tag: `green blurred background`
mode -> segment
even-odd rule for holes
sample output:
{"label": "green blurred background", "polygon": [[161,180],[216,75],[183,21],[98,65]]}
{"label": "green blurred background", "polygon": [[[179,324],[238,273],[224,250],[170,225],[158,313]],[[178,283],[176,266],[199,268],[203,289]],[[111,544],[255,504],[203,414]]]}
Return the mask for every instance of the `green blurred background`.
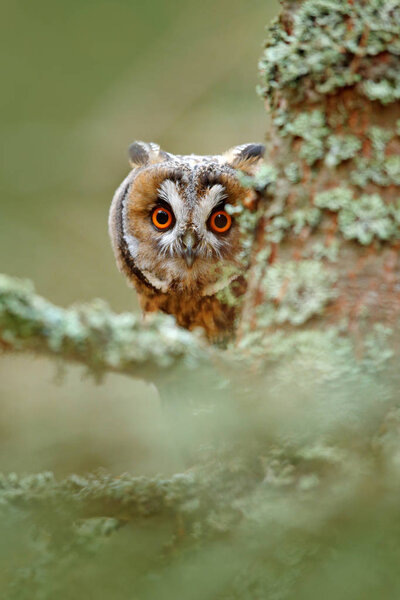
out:
{"label": "green blurred background", "polygon": [[[107,232],[107,216],[112,194],[128,170],[126,150],[133,139],[159,142],[168,151],[180,153],[215,153],[242,142],[262,140],[266,127],[266,113],[256,93],[257,66],[266,27],[278,10],[278,0],[174,0],[162,1],[122,0],[2,0],[0,31],[2,86],[0,120],[1,163],[0,255],[2,272],[34,280],[38,293],[63,306],[101,296],[117,311],[137,309],[135,297],[115,267]],[[82,376],[82,369],[72,366],[59,378],[53,363],[31,357],[0,357],[0,470],[24,472],[52,469],[59,475],[105,467],[111,471],[158,472],[179,468],[155,391],[148,386],[118,376],[108,376],[100,387]]]}

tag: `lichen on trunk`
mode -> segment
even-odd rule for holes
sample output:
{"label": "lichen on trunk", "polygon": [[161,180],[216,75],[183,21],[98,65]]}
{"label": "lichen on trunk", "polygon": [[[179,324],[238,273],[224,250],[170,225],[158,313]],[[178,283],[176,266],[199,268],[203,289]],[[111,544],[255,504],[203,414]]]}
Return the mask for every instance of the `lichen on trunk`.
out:
{"label": "lichen on trunk", "polygon": [[397,323],[400,312],[400,267],[398,255],[400,236],[399,186],[400,180],[400,5],[392,0],[354,1],[307,0],[302,2],[284,2],[281,16],[270,28],[260,65],[262,81],[259,91],[264,98],[270,121],[267,137],[266,159],[277,171],[276,181],[265,198],[263,216],[259,222],[249,275],[249,288],[241,321],[241,340],[246,333],[255,331],[267,333],[282,328],[333,326],[350,333],[368,330],[372,324],[379,322],[392,328]]}

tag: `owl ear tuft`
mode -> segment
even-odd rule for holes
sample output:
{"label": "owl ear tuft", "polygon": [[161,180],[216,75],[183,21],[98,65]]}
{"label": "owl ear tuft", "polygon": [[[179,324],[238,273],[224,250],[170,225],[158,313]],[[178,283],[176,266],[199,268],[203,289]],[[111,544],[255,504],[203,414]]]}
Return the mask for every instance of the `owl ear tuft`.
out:
{"label": "owl ear tuft", "polygon": [[160,149],[160,145],[153,143],[148,143],[140,141],[134,141],[129,147],[128,152],[130,163],[133,168],[155,163],[160,162],[164,160],[163,153]]}
{"label": "owl ear tuft", "polygon": [[237,146],[231,149],[224,155],[226,163],[232,167],[243,171],[247,173],[252,173],[254,169],[263,158],[265,153],[265,146],[261,144],[250,143]]}

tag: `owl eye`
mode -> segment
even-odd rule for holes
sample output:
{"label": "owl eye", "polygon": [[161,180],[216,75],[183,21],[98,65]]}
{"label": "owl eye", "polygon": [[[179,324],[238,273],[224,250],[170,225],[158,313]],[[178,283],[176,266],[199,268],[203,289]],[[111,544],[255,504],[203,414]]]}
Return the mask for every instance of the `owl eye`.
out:
{"label": "owl eye", "polygon": [[209,225],[212,230],[218,233],[224,233],[229,230],[232,224],[232,219],[230,215],[224,210],[218,210],[212,214],[209,221]]}
{"label": "owl eye", "polygon": [[151,218],[153,225],[159,230],[164,230],[169,229],[173,222],[173,214],[168,208],[159,206],[154,209],[152,213]]}

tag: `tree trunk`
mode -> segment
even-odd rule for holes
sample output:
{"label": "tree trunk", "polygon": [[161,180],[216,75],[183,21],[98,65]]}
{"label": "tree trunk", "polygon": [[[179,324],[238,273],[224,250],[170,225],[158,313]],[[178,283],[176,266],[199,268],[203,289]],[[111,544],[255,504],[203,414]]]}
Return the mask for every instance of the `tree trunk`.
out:
{"label": "tree trunk", "polygon": [[240,340],[253,331],[263,340],[276,330],[293,331],[300,328],[340,327],[340,331],[358,335],[371,330],[372,324],[379,323],[391,328],[397,323],[400,311],[400,265],[399,261],[400,227],[400,5],[390,0],[309,0],[283,2],[283,9],[279,19],[270,29],[261,65],[263,95],[270,118],[267,140],[266,160],[276,169],[276,180],[266,199],[257,231],[240,331]]}

